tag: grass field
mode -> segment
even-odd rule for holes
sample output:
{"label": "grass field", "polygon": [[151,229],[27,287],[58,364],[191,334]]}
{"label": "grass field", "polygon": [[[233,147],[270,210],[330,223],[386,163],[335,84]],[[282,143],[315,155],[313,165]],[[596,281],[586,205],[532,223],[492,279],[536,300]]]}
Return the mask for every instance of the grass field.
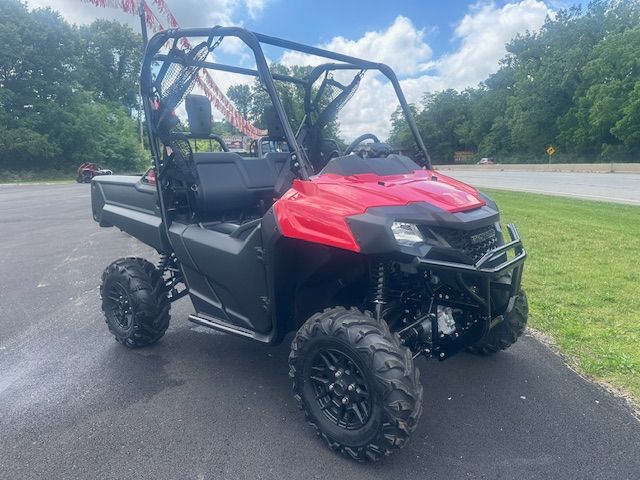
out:
{"label": "grass field", "polygon": [[499,203],[503,224],[512,222],[517,225],[529,255],[526,265],[523,283],[529,297],[530,307],[530,326],[551,336],[556,344],[582,372],[630,392],[636,400],[640,400],[640,208],[610,203],[593,202],[541,195],[492,190],[487,192]]}

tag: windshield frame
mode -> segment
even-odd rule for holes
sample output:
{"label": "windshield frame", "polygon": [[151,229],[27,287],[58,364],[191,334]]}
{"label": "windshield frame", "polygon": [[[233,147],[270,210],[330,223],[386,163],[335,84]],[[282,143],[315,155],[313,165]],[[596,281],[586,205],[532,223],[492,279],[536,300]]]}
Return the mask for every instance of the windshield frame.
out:
{"label": "windshield frame", "polygon": [[[146,118],[151,120],[154,100],[152,65],[156,62],[170,62],[185,65],[258,77],[269,95],[276,114],[282,125],[285,138],[292,148],[291,155],[292,163],[298,163],[299,176],[305,180],[316,173],[288,118],[275,86],[274,80],[294,83],[302,86],[308,91],[321,74],[329,70],[376,70],[387,78],[392,85],[421,157],[421,162],[426,169],[433,170],[430,157],[419,132],[412,113],[394,71],[386,64],[374,62],[283,39],[254,32],[238,27],[228,27],[216,26],[211,28],[172,29],[159,32],[150,39],[146,47],[141,72],[141,91]],[[181,38],[199,38],[207,41],[210,52],[214,49],[224,37],[236,37],[252,50],[255,59],[256,69],[252,69],[206,61],[199,61],[173,57],[160,52],[163,46],[170,41],[175,45]],[[272,73],[267,62],[262,48],[262,44],[278,47],[288,50],[316,56],[341,63],[327,63],[314,67],[308,77],[302,78]],[[154,133],[155,128],[148,128],[154,163],[160,156],[159,142]]]}

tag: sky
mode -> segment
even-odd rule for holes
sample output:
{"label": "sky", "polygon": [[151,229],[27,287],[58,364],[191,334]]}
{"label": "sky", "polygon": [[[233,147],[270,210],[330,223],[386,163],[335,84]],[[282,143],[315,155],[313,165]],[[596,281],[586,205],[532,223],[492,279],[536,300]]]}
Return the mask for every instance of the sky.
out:
{"label": "sky", "polygon": [[[547,16],[553,16],[558,9],[570,5],[560,0],[521,0],[501,1],[481,0],[473,2],[458,0],[437,1],[377,0],[361,1],[309,0],[165,0],[182,27],[222,25],[240,25],[255,31],[313,45],[388,64],[396,71],[409,102],[418,102],[424,93],[449,88],[462,89],[475,86],[498,68],[499,61],[506,53],[505,44],[517,34],[539,30]],[[382,134],[388,133],[390,115],[397,105],[380,77],[370,77],[361,84],[358,94],[362,98],[358,105],[349,105],[341,113],[340,122],[346,139],[374,129]],[[99,18],[115,19],[126,22],[138,30],[137,18],[116,10],[100,8],[74,0],[26,0],[29,7],[52,7],[71,23],[84,24]],[[287,64],[316,64],[313,58],[296,53],[267,50],[267,58]],[[235,53],[232,45],[227,45],[219,58]],[[362,111],[366,102],[367,112],[378,112],[375,119]],[[230,79],[220,78],[223,89]]]}

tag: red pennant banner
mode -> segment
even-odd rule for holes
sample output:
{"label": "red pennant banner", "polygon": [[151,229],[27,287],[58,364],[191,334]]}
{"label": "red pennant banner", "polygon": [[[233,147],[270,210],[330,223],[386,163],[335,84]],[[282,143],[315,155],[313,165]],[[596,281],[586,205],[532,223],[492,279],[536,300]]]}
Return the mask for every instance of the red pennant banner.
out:
{"label": "red pennant banner", "polygon": [[[267,131],[258,129],[243,117],[218,86],[207,69],[202,69],[196,82],[214,106],[232,125],[244,134],[253,138],[267,135]],[[130,14],[137,14],[140,1],[146,24],[152,31],[156,32],[164,29],[162,24],[154,13],[144,0],[81,0],[80,1],[104,8],[118,8]],[[179,24],[164,0],[151,0],[158,10],[166,19],[170,28],[179,28]],[[186,49],[192,49],[191,43],[185,38],[181,38],[181,46]]]}

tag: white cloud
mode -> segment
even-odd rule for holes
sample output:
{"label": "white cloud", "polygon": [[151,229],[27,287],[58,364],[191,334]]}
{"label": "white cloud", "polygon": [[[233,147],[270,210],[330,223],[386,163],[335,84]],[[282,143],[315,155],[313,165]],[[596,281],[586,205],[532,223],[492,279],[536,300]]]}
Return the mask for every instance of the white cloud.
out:
{"label": "white cloud", "polygon": [[542,26],[547,15],[554,14],[541,0],[523,0],[518,3],[509,3],[498,9],[494,3],[478,3],[473,5],[455,29],[455,38],[460,40],[460,48],[455,52],[440,58],[437,64],[438,75],[445,79],[450,87],[459,89],[475,85],[497,70],[499,61],[506,53],[505,46],[516,34],[528,31],[536,31]]}
{"label": "white cloud", "polygon": [[265,4],[265,0],[246,0],[245,3],[250,16],[254,19],[260,16],[264,8]]}
{"label": "white cloud", "polygon": [[[387,30],[368,32],[358,39],[334,38],[320,47],[351,55],[388,64],[396,71],[407,100],[411,103],[418,102],[425,93],[449,88],[462,89],[475,86],[498,68],[499,61],[506,53],[505,44],[519,33],[538,30],[544,22],[546,16],[554,14],[542,0],[522,0],[499,7],[493,2],[481,1],[469,7],[469,11],[456,26],[453,41],[459,45],[455,51],[433,59],[431,49],[424,39],[425,29],[417,29],[409,19],[399,15]],[[369,131],[383,137],[389,134],[390,126],[389,118],[398,103],[393,91],[388,83],[379,76],[373,79],[365,77],[357,93],[339,115],[341,132],[347,140]],[[316,65],[323,62],[320,58],[294,52],[286,52],[279,61],[286,64]]]}
{"label": "white cloud", "polygon": [[[260,16],[268,0],[205,0],[164,0],[182,27],[209,27],[216,24],[227,25],[243,25],[242,19],[247,13],[254,19]],[[27,0],[27,5],[31,8],[49,7],[60,12],[65,19],[71,23],[82,24],[87,24],[98,18],[104,18],[113,19],[127,23],[137,30],[139,26],[139,22],[136,16],[130,15],[113,8],[102,8],[76,0]],[[166,29],[168,23],[165,17],[158,13],[151,0],[147,1],[156,14]]]}
{"label": "white cloud", "polygon": [[[360,39],[353,40],[340,36],[336,37],[320,47],[336,52],[388,64],[400,75],[411,74],[427,62],[432,55],[432,51],[428,44],[424,41],[425,31],[417,29],[409,19],[399,15],[387,30],[366,32]],[[285,65],[316,65],[324,62],[320,58],[310,55],[289,51],[284,54],[281,60]]]}

